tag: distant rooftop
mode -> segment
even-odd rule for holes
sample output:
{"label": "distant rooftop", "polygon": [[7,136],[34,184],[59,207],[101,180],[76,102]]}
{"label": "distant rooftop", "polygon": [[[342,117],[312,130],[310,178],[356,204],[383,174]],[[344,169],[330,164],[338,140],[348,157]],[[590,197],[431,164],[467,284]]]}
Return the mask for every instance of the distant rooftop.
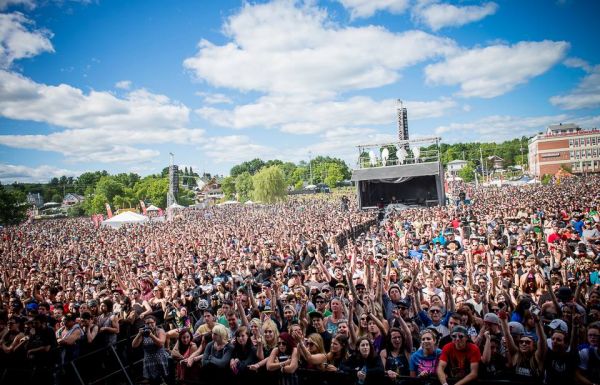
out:
{"label": "distant rooftop", "polygon": [[547,129],[546,134],[553,135],[551,134],[556,134],[573,133],[582,130],[579,126],[573,123],[565,123],[567,124],[559,123],[561,124],[550,125]]}
{"label": "distant rooftop", "polygon": [[585,130],[580,127],[576,124],[572,123],[561,123],[548,126],[546,132],[540,132],[536,135],[529,139],[529,144],[539,139],[560,136],[568,136],[579,135],[596,134],[600,133],[600,129],[594,128],[589,130]]}

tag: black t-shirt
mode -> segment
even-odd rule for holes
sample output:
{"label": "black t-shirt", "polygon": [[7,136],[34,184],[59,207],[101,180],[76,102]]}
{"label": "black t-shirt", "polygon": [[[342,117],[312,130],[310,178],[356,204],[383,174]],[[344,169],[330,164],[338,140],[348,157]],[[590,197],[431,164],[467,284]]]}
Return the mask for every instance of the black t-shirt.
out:
{"label": "black t-shirt", "polygon": [[579,364],[579,355],[576,349],[570,352],[563,352],[559,353],[555,352],[551,349],[548,349],[544,362],[544,379],[543,383],[546,385],[560,385],[570,383],[574,380],[576,370]]}
{"label": "black t-shirt", "polygon": [[41,347],[50,346],[50,352],[39,351],[34,353],[34,359],[37,361],[48,363],[52,360],[54,353],[53,349],[57,346],[57,341],[56,336],[54,330],[48,327],[43,327],[35,331],[35,334],[31,335],[27,350]]}
{"label": "black t-shirt", "polygon": [[499,353],[493,353],[491,359],[489,363],[485,363],[481,362],[479,368],[479,374],[480,378],[487,379],[498,379],[506,373],[506,358]]}

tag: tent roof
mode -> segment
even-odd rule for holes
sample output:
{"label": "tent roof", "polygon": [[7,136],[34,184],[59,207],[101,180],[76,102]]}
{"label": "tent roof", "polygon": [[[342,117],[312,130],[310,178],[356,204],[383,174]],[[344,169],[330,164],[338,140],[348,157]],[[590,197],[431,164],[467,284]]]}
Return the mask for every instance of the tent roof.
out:
{"label": "tent roof", "polygon": [[147,207],[146,211],[159,211],[159,208],[153,205],[149,205],[151,206]]}
{"label": "tent roof", "polygon": [[169,208],[176,209],[182,209],[186,207],[178,204],[178,203],[174,203],[170,205]]}
{"label": "tent roof", "polygon": [[232,200],[228,200],[230,201],[223,202],[219,204],[219,206],[222,205],[226,205],[239,204],[240,202]]}
{"label": "tent roof", "polygon": [[109,224],[130,223],[137,223],[144,222],[148,221],[148,217],[143,215],[132,212],[126,211],[128,212],[124,212],[102,222],[104,224]]}

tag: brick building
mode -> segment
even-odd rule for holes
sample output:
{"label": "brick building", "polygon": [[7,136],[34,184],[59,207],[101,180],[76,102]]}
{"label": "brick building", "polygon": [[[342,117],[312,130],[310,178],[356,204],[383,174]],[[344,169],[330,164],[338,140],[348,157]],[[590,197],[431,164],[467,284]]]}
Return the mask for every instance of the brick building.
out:
{"label": "brick building", "polygon": [[596,129],[590,130],[583,130],[575,124],[561,124],[549,126],[546,133],[540,133],[529,140],[529,169],[531,174],[536,177],[540,177],[546,174],[553,175],[562,167],[575,173],[600,172],[600,130]]}

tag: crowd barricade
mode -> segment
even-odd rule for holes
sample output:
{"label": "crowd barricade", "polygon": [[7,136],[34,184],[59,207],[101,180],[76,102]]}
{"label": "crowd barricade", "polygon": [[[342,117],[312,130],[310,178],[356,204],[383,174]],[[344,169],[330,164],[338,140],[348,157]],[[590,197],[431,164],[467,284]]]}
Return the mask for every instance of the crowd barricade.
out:
{"label": "crowd barricade", "polygon": [[344,248],[347,244],[349,239],[355,239],[360,236],[361,233],[366,233],[370,227],[377,224],[377,219],[373,219],[362,223],[358,225],[352,226],[349,230],[345,230],[342,234],[340,234],[335,237],[335,241],[339,246],[340,248]]}
{"label": "crowd barricade", "polygon": [[[62,366],[55,365],[54,370],[47,368],[38,368],[34,366],[6,368],[0,374],[0,385],[8,384],[26,385],[30,384],[59,385],[131,385],[139,383],[142,379],[143,352],[141,348],[133,349],[131,345],[132,337],[117,342],[116,344],[107,346],[80,356]],[[258,383],[262,385],[280,384],[280,371],[268,372],[264,369],[257,372],[247,371],[235,375],[228,369],[215,369],[199,368],[193,377],[182,381],[175,381],[175,366],[174,361],[171,366],[171,376],[164,381],[169,385],[243,385]],[[295,374],[297,385],[349,385],[357,383],[356,378],[346,373],[302,369],[298,369]],[[383,385],[441,385],[436,377],[418,378],[400,376],[394,380],[387,377],[380,378],[376,383]],[[513,381],[500,379],[479,379],[474,383],[480,385],[531,385],[531,383],[521,383]],[[453,380],[449,379],[449,384],[453,384],[459,379]]]}

